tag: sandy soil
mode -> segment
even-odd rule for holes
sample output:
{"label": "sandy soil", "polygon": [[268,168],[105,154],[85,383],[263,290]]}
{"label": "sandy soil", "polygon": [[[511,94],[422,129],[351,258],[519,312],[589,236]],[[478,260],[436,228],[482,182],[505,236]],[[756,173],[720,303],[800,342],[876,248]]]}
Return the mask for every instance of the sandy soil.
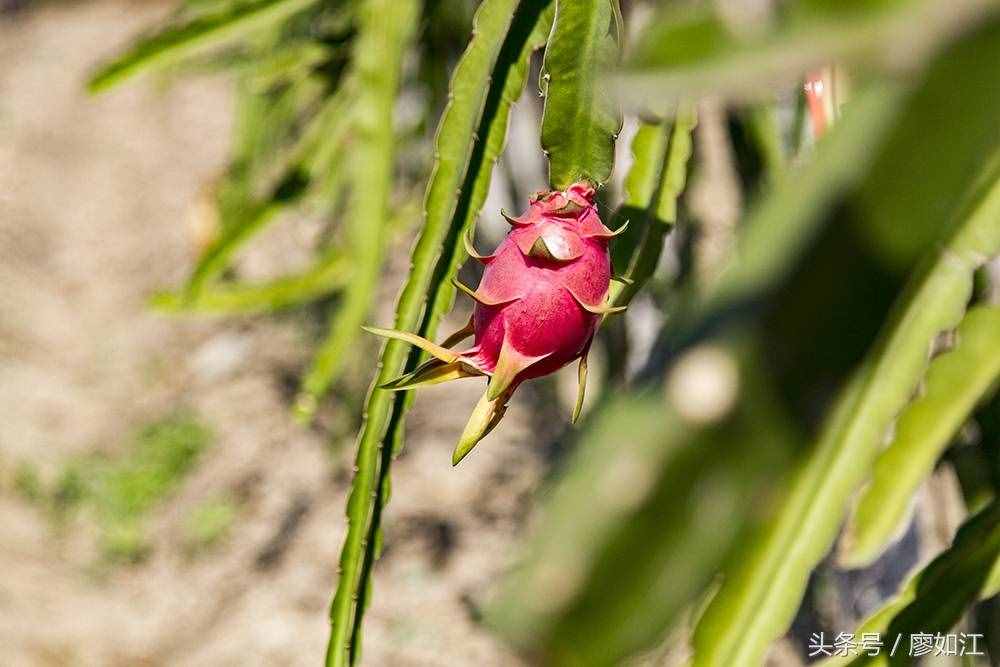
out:
{"label": "sandy soil", "polygon": [[[147,79],[94,99],[81,92],[88,69],[168,9],[162,2],[101,1],[49,5],[0,20],[0,470],[5,477],[17,462],[30,461],[48,475],[76,453],[120,447],[134,429],[181,405],[194,409],[216,434],[215,443],[180,489],[150,520],[155,548],[148,562],[94,576],[93,530],[80,523],[57,531],[44,513],[3,485],[0,504],[0,665],[316,665],[325,647],[327,606],[344,529],[343,508],[353,452],[350,434],[332,442],[327,429],[298,426],[289,415],[289,382],[308,360],[311,340],[301,318],[246,318],[238,320],[171,320],[150,313],[143,304],[153,290],[178,283],[190,266],[192,254],[191,212],[201,187],[224,166],[231,112],[228,81],[219,77],[186,78],[167,88]],[[540,457],[525,447],[528,425],[515,417],[457,471],[448,464],[452,441],[477,397],[464,387],[428,390],[416,401],[406,452],[396,466],[386,528],[386,552],[376,572],[374,603],[368,612],[365,665],[511,665],[519,662],[471,619],[473,602],[507,562],[522,526],[526,498],[542,472]],[[182,521],[192,507],[222,493],[240,499],[241,508],[233,535],[217,549],[191,559],[180,546]],[[283,242],[251,250],[245,262],[283,263],[282,247],[301,245],[291,222],[270,232]],[[334,423],[349,411],[333,400],[326,423]],[[381,307],[390,308],[398,284],[391,280]]]}

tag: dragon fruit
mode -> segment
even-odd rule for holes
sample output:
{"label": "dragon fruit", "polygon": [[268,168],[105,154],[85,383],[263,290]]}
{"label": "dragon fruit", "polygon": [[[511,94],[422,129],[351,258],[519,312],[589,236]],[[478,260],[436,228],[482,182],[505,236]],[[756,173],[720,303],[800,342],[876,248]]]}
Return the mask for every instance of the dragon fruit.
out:
{"label": "dragon fruit", "polygon": [[[595,189],[587,183],[576,183],[564,191],[542,192],[532,197],[528,210],[519,217],[504,216],[513,228],[492,255],[478,255],[467,236],[465,240],[468,253],[486,266],[478,289],[474,290],[456,281],[456,286],[475,300],[474,312],[468,324],[439,345],[411,333],[367,327],[372,333],[409,342],[432,354],[433,358],[408,374],[386,384],[381,388],[400,390],[472,376],[487,376],[488,385],[461,437],[452,458],[455,465],[501,420],[513,391],[525,380],[546,375],[580,359],[579,386],[573,421],[579,416],[585,392],[588,350],[602,316],[622,309],[605,304],[612,272],[608,248],[609,240],[622,230],[611,232],[601,221],[594,201]],[[474,345],[462,352],[449,349],[474,333]]]}

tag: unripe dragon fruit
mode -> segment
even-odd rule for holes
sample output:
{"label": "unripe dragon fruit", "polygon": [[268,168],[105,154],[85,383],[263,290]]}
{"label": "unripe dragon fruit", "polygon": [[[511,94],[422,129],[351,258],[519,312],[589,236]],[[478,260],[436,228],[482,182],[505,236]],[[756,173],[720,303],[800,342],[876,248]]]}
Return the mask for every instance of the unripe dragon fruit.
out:
{"label": "unripe dragon fruit", "polygon": [[[601,221],[594,201],[595,189],[587,183],[576,183],[564,191],[541,193],[532,198],[528,210],[517,218],[504,215],[513,228],[492,256],[478,255],[466,237],[467,252],[485,265],[484,275],[476,291],[456,281],[456,286],[475,300],[475,309],[468,325],[438,345],[410,333],[370,328],[371,333],[407,341],[430,353],[434,357],[411,373],[386,384],[382,388],[401,390],[465,377],[488,376],[488,388],[475,409],[452,457],[455,465],[500,421],[512,393],[522,381],[546,375],[580,358],[579,389],[573,421],[578,417],[585,392],[587,352],[602,316],[622,309],[606,305],[611,275],[608,243],[619,232],[611,232]],[[448,349],[474,333],[474,346],[459,352]]]}

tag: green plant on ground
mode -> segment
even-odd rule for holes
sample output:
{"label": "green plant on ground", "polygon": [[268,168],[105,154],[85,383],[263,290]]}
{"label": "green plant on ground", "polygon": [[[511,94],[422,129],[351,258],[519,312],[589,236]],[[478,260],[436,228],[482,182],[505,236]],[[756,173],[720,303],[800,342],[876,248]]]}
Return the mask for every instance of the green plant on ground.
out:
{"label": "green plant on ground", "polygon": [[193,554],[215,546],[228,536],[236,519],[238,507],[233,501],[227,498],[218,498],[200,504],[191,511],[185,521],[184,532],[185,546]]}
{"label": "green plant on ground", "polygon": [[12,487],[21,497],[29,501],[36,502],[42,498],[42,486],[38,471],[36,467],[28,462],[22,461],[17,464],[12,477]]}
{"label": "green plant on ground", "polygon": [[95,521],[98,529],[100,549],[110,561],[135,562],[147,555],[149,548],[147,537],[146,520],[150,512],[177,490],[186,476],[195,466],[200,455],[211,443],[211,433],[201,422],[188,413],[179,412],[144,426],[133,435],[124,451],[114,454],[95,454],[79,457],[65,464],[51,483],[45,485],[33,467],[24,463],[20,469],[33,471],[29,475],[33,479],[31,499],[45,506],[58,522],[78,512]]}

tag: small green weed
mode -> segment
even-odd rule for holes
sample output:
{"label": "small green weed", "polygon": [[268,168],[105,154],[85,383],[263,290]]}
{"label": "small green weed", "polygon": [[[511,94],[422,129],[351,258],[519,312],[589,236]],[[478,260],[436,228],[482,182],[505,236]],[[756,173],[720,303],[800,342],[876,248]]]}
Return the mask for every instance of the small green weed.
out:
{"label": "small green weed", "polygon": [[96,454],[72,460],[61,470],[53,483],[46,486],[33,465],[24,462],[16,468],[13,481],[15,489],[23,498],[45,505],[58,523],[63,523],[75,512],[79,511],[93,517],[98,527],[101,551],[110,561],[133,563],[142,560],[149,552],[145,521],[149,512],[179,487],[185,475],[193,469],[200,453],[211,444],[211,432],[196,417],[186,412],[177,412],[137,430],[125,452],[118,455]]}
{"label": "small green weed", "polygon": [[225,498],[217,498],[204,503],[192,510],[185,521],[184,532],[184,541],[185,547],[189,554],[193,555],[217,545],[228,535],[236,517],[238,507],[232,500]]}

